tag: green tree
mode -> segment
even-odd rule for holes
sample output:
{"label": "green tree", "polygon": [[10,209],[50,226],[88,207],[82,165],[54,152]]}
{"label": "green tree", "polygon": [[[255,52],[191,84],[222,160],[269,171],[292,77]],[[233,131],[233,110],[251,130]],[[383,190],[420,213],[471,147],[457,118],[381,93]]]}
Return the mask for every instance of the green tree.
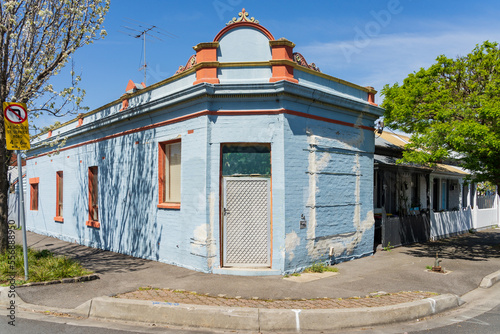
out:
{"label": "green tree", "polygon": [[[76,87],[79,80],[72,72],[72,86],[57,92],[49,82],[50,78],[58,73],[67,63],[73,53],[79,48],[105,36],[106,32],[101,27],[109,7],[109,0],[8,0],[0,2],[0,102],[19,102],[28,104],[28,114],[31,120],[44,111],[57,116],[70,110],[79,108],[84,91]],[[5,133],[3,113],[0,113],[0,253],[6,252],[8,240],[8,208],[7,204],[8,190],[7,170],[11,152],[6,150]],[[42,104],[35,107],[34,102]]]}
{"label": "green tree", "polygon": [[451,59],[441,55],[435,60],[438,62],[426,69],[422,68],[418,71],[408,75],[401,86],[397,83],[392,86],[386,85],[381,92],[385,97],[381,106],[385,108],[384,121],[388,127],[401,130],[411,134],[411,143],[406,146],[402,161],[425,164],[448,161],[453,161],[473,174],[472,178],[476,181],[489,181],[496,185],[500,184],[500,52],[498,44],[486,41],[482,45],[478,45],[467,55]]}

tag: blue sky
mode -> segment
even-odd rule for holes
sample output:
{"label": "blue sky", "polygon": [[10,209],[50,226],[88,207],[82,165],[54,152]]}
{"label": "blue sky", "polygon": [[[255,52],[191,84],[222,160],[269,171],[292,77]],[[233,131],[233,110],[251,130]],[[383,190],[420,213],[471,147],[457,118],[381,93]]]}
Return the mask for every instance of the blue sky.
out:
{"label": "blue sky", "polygon": [[[422,67],[429,67],[441,53],[451,58],[469,53],[475,46],[486,40],[500,41],[500,4],[495,1],[419,1],[415,0],[345,1],[320,0],[298,1],[197,0],[185,1],[153,0],[134,1],[130,0],[112,0],[110,10],[103,25],[109,36],[81,49],[73,56],[75,71],[82,74],[81,86],[87,93],[84,104],[92,110],[118,98],[123,94],[129,78],[138,83],[143,81],[143,72],[139,71],[143,61],[143,48],[142,39],[137,39],[119,31],[129,32],[125,26],[139,30],[155,25],[160,28],[153,31],[173,34],[174,38],[157,34],[163,41],[150,38],[146,43],[146,58],[148,66],[147,86],[169,77],[196,52],[191,48],[199,43],[212,41],[216,34],[243,8],[273,34],[275,38],[285,37],[296,44],[294,51],[301,53],[309,63],[313,62],[326,74],[364,86],[371,86],[380,91],[385,84],[401,83],[406,76]],[[69,74],[64,71],[52,80],[55,86],[61,88],[70,82]],[[42,126],[75,118],[71,116],[61,120],[51,117],[41,117],[36,121]],[[381,103],[382,98],[377,95],[376,102]]]}

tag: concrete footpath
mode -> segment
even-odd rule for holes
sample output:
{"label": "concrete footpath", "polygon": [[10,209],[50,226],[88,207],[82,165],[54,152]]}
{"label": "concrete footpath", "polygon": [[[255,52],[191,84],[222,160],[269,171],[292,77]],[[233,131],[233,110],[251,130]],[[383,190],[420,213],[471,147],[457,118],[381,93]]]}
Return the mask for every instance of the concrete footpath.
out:
{"label": "concrete footpath", "polygon": [[[19,309],[100,319],[106,319],[207,328],[258,331],[333,330],[343,328],[371,326],[426,317],[461,305],[464,301],[459,297],[475,289],[487,289],[500,279],[500,229],[490,229],[435,242],[396,248],[389,251],[379,251],[372,256],[336,265],[339,273],[310,274],[285,278],[280,276],[247,277],[205,274],[161,263],[95,249],[28,232],[28,243],[30,247],[45,249],[77,259],[82,265],[98,274],[99,279],[81,282],[17,287],[15,301]],[[442,260],[441,265],[447,270],[446,274],[428,272],[425,267],[433,265],[436,251]],[[8,305],[12,299],[8,297],[8,288],[0,288],[0,304]]]}

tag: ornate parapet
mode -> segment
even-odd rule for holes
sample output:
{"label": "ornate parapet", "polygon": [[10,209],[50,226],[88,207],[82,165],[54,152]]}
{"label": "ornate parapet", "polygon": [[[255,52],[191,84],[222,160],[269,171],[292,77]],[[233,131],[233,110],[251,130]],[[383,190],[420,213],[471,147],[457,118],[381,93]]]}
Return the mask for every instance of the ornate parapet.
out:
{"label": "ornate parapet", "polygon": [[252,16],[249,20],[248,18],[249,14],[245,11],[245,7],[244,9],[243,7],[242,12],[238,13],[239,18],[238,19],[235,17],[227,23],[226,22],[226,26],[232,24],[242,22],[249,22],[257,24],[260,22],[253,17]]}
{"label": "ornate parapet", "polygon": [[308,64],[304,57],[300,53],[296,52],[294,53],[293,54],[293,61],[299,65],[310,69],[318,72],[322,72],[320,70],[314,63]]}
{"label": "ornate parapet", "polygon": [[185,66],[179,66],[179,68],[175,73],[175,75],[183,72],[192,68],[197,62],[196,55],[192,55],[188,60]]}

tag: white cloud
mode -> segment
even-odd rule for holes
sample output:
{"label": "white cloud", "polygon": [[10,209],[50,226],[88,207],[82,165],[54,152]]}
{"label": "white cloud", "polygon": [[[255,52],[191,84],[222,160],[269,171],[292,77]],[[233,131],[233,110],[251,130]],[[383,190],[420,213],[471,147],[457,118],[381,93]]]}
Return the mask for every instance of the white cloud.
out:
{"label": "white cloud", "polygon": [[453,31],[419,34],[399,33],[374,36],[365,40],[340,41],[325,43],[316,43],[306,46],[302,46],[300,51],[308,62],[314,62],[325,73],[364,86],[372,86],[379,90],[386,84],[401,83],[408,74],[418,70],[422,67],[428,67],[434,63],[437,56],[443,54],[450,58],[454,58],[459,55],[466,55],[477,45],[486,40],[494,41],[499,38],[492,32],[496,29],[490,29],[486,31],[467,31],[462,29]]}

